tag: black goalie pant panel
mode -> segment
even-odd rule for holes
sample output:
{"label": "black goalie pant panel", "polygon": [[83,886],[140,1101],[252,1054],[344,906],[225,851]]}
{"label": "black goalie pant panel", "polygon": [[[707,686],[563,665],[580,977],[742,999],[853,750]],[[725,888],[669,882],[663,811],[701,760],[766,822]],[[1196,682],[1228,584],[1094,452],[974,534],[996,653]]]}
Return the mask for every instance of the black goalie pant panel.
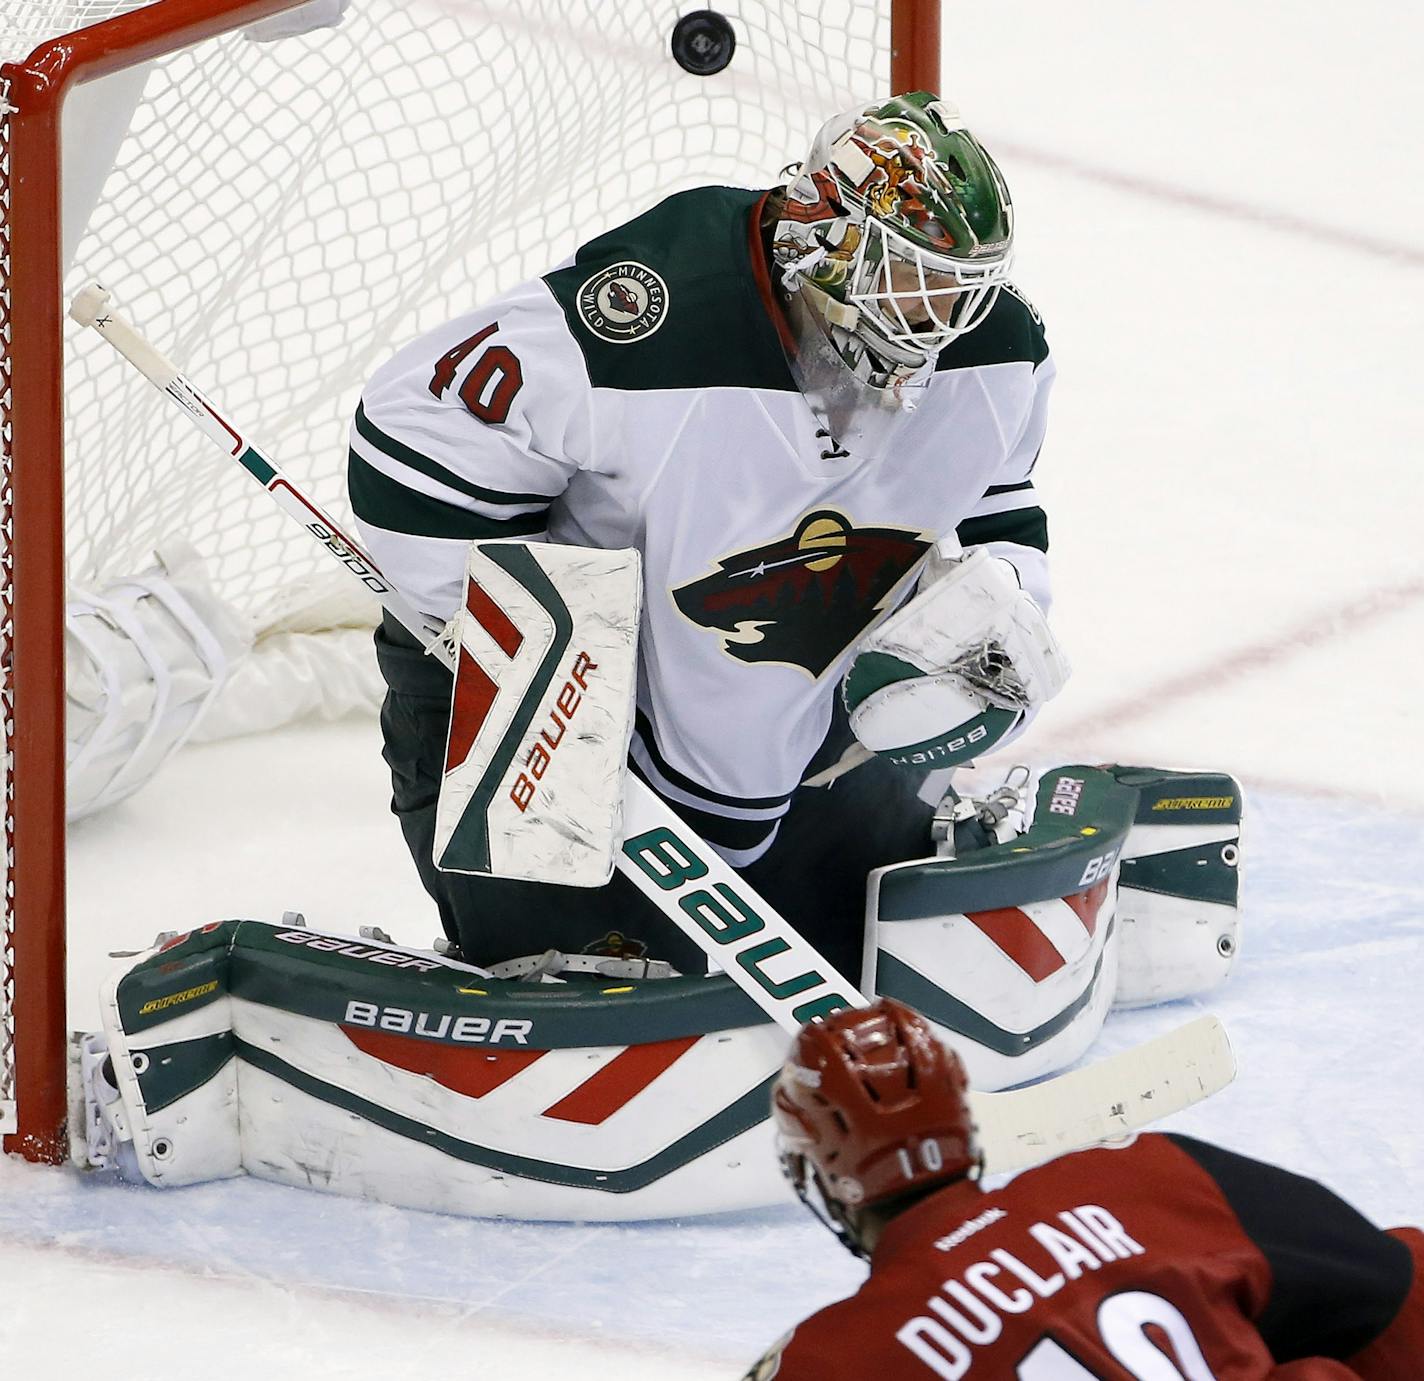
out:
{"label": "black goalie pant panel", "polygon": [[[473,964],[487,965],[553,948],[568,953],[615,953],[664,959],[686,974],[706,971],[703,953],[618,871],[603,889],[574,888],[440,872],[432,861],[436,803],[443,769],[451,698],[451,674],[388,617],[376,635],[378,660],[389,689],[381,713],[385,759],[392,774],[394,810],[424,886],[437,905],[445,933]],[[928,854],[931,808],[915,796],[917,781],[877,759],[840,778],[829,788],[801,788],[796,794],[770,851],[741,874],[854,983],[860,977],[866,875],[871,868]],[[840,724],[816,762],[834,761],[847,732]]]}

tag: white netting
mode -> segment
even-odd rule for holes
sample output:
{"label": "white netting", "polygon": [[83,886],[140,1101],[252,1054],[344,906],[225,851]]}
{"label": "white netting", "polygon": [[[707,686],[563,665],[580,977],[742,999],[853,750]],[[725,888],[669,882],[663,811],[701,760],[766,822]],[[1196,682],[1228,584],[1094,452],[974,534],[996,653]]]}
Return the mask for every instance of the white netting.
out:
{"label": "white netting", "polygon": [[[736,28],[737,53],[727,70],[704,79],[681,70],[668,51],[674,21],[701,5],[650,0],[526,0],[499,6],[464,0],[354,0],[340,25],[260,45],[237,33],[77,93],[66,116],[66,241],[73,249],[65,297],[92,276],[113,290],[117,305],[338,517],[344,517],[345,429],[364,377],[402,340],[565,257],[578,243],[674,189],[715,181],[770,186],[827,114],[889,90],[889,0],[741,0],[721,6]],[[70,582],[97,587],[150,565],[155,547],[175,536],[197,547],[217,590],[258,627],[287,616],[324,555],[245,475],[231,468],[97,337],[70,326],[66,378],[66,528]],[[138,7],[129,0],[0,0],[0,59],[17,59],[48,38]],[[10,1098],[10,906],[0,945],[0,1123]],[[8,667],[11,596],[8,549],[0,534],[0,651]],[[8,506],[8,359],[0,383],[5,499]],[[0,242],[0,328],[9,337],[8,262]]]}
{"label": "white netting", "polygon": [[[542,0],[514,5],[356,0],[341,26],[263,46],[231,35],[157,67],[76,257],[67,290],[94,276],[113,290],[120,308],[339,517],[344,514],[344,433],[363,379],[397,342],[554,263],[584,239],[673,189],[715,180],[770,185],[827,113],[886,87],[889,26],[870,4],[747,3],[734,12],[739,48],[729,69],[709,79],[685,74],[668,53],[676,7],[654,1]],[[74,332],[67,381],[70,575],[87,583],[143,566],[156,540],[178,533],[204,553],[217,586],[245,611],[265,618],[283,590],[321,568],[323,553],[240,472],[231,471],[99,340]]]}
{"label": "white netting", "polygon": [[67,33],[139,7],[141,0],[6,0],[0,11],[0,61],[13,61],[24,58],[44,39]]}

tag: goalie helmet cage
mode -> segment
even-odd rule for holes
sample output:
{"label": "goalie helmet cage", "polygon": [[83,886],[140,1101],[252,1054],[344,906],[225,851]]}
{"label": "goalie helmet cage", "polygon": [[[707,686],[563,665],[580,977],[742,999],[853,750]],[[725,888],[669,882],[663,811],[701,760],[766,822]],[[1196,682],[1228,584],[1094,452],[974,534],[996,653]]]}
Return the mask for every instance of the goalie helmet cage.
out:
{"label": "goalie helmet cage", "polygon": [[50,1163],[66,1157],[64,621],[67,583],[101,585],[150,564],[156,543],[177,535],[197,545],[216,588],[258,627],[276,621],[323,559],[242,477],[221,475],[183,424],[90,333],[64,335],[63,307],[82,280],[99,276],[125,311],[338,513],[344,512],[344,428],[365,374],[398,342],[555,263],[584,239],[671,191],[709,181],[769,186],[828,114],[890,91],[938,86],[940,0],[739,0],[726,8],[737,44],[731,62],[716,71],[716,26],[684,25],[683,62],[675,61],[674,24],[698,7],[664,0],[349,0],[0,0],[0,371],[0,642],[5,760],[5,911],[0,943],[0,1126],[5,1150]]}

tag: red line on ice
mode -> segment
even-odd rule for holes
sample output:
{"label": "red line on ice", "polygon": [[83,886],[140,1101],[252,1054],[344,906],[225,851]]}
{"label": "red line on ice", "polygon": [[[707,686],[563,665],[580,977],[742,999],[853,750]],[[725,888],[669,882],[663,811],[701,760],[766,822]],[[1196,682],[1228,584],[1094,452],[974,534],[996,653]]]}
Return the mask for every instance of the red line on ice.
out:
{"label": "red line on ice", "polygon": [[1146,177],[1089,164],[1053,152],[1031,148],[994,138],[990,143],[1000,161],[1018,160],[1112,187],[1139,196],[1226,217],[1414,267],[1424,266],[1424,248],[1360,233],[1293,214],[1188,189]]}
{"label": "red line on ice", "polygon": [[1415,578],[1398,585],[1376,589],[1330,611],[1319,613],[1277,635],[1190,670],[1167,678],[1116,703],[1099,706],[1054,729],[1057,737],[1095,734],[1108,724],[1118,728],[1124,723],[1149,717],[1176,703],[1286,661],[1300,653],[1349,636],[1418,602],[1424,595],[1424,578]]}

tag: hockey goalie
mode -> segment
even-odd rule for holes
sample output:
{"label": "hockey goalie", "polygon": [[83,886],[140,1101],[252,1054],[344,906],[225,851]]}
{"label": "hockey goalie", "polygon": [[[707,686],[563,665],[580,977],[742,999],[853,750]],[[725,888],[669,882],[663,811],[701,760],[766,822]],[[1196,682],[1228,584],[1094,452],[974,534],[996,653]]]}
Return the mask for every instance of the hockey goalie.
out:
{"label": "hockey goalie", "polygon": [[755,192],[712,186],[681,193],[582,247],[572,260],[406,345],[368,382],[351,428],[349,486],[363,551],[395,591],[376,637],[394,810],[444,931],[437,951],[234,920],[170,940],[114,979],[82,1056],[89,1157],[168,1185],[241,1172],[446,1211],[549,1217],[641,1217],[765,1204],[781,1192],[766,1148],[769,1089],[785,1053],[780,1007],[797,1022],[878,993],[910,1002],[955,1045],[979,1090],[1017,1086],[1073,1064],[1091,1046],[1110,1008],[1202,993],[1224,978],[1235,953],[1241,793],[1230,776],[1107,765],[1009,772],[999,787],[960,799],[951,774],[1003,751],[1065,683],[1069,666],[1050,628],[1047,523],[1034,484],[1054,366],[1039,315],[1009,281],[1013,214],[1001,172],[949,103],[919,91],[832,118],[788,185]]}

